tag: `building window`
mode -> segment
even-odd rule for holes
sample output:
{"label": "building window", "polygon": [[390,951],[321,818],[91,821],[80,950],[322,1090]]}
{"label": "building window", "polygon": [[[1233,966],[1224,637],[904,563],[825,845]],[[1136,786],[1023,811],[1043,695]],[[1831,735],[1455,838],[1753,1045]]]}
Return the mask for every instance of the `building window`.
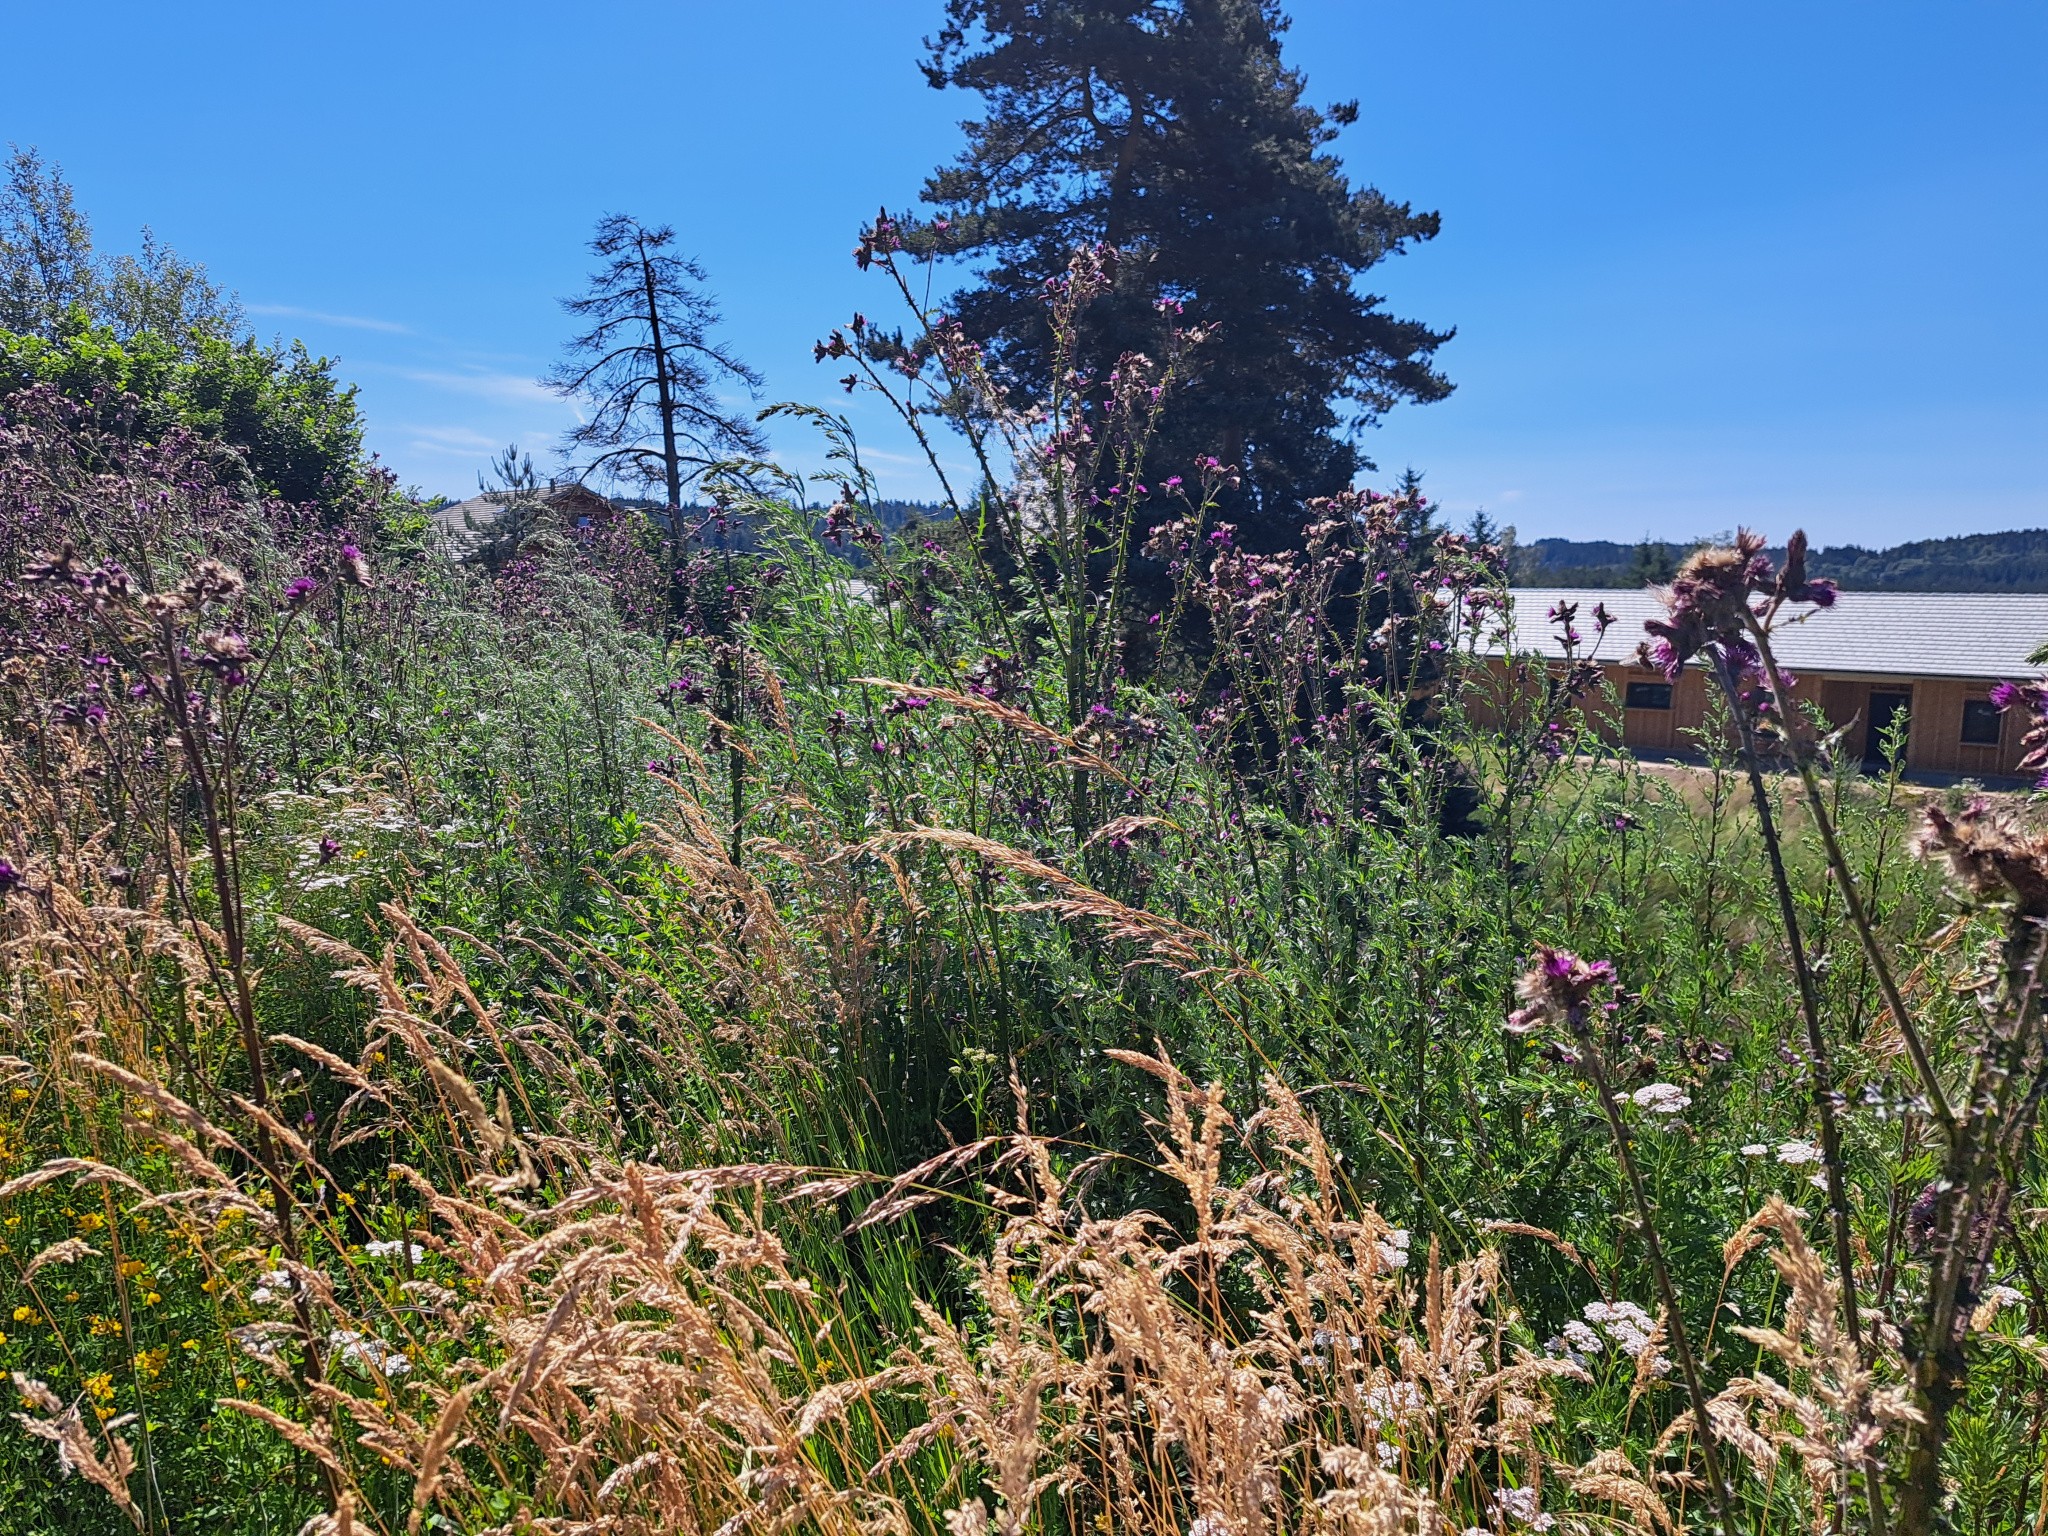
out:
{"label": "building window", "polygon": [[2001,741],[2002,714],[1989,699],[1970,699],[1963,703],[1961,741],[1966,744],[1997,746]]}
{"label": "building window", "polygon": [[1629,682],[1625,690],[1625,707],[1631,709],[1660,710],[1668,711],[1672,708],[1673,686],[1667,682]]}

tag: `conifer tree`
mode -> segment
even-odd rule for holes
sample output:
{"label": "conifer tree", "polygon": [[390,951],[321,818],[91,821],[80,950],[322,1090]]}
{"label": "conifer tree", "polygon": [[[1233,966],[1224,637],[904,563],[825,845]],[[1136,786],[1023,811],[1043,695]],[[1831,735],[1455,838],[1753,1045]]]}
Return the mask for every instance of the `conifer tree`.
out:
{"label": "conifer tree", "polygon": [[926,183],[923,197],[940,211],[926,230],[937,251],[978,262],[977,280],[957,297],[956,313],[1025,397],[1045,390],[1052,349],[1039,289],[1079,244],[1103,240],[1124,250],[1117,290],[1088,314],[1087,363],[1102,378],[1124,350],[1157,352],[1164,324],[1159,301],[1183,306],[1177,322],[1215,327],[1193,384],[1179,392],[1153,458],[1153,474],[1181,473],[1196,456],[1212,452],[1244,467],[1243,490],[1229,511],[1248,546],[1280,547],[1297,541],[1305,499],[1345,489],[1365,466],[1358,433],[1397,402],[1441,400],[1452,388],[1431,359],[1452,333],[1393,316],[1355,281],[1385,258],[1437,233],[1439,218],[1350,183],[1329,147],[1339,127],[1359,118],[1355,102],[1320,112],[1303,101],[1304,80],[1280,59],[1286,20],[1274,0],[952,0],[923,67],[931,85],[978,92],[985,115],[966,124],[967,149]]}

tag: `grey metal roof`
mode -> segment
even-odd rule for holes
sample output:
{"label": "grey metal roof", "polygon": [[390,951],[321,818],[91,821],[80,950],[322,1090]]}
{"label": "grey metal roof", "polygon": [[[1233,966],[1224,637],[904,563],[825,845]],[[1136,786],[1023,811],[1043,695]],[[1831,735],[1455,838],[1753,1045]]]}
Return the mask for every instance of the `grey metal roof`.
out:
{"label": "grey metal roof", "polygon": [[[1832,609],[1804,610],[1809,616],[1791,623],[1782,615],[1774,638],[1779,659],[1794,672],[1987,679],[2048,676],[2026,658],[2048,638],[2048,594],[1994,594],[1843,592]],[[1603,602],[1615,621],[1593,654],[1601,661],[1628,661],[1645,635],[1643,620],[1663,616],[1664,608],[1652,590],[1518,588],[1513,588],[1513,648],[1560,658],[1564,655],[1556,624],[1545,616],[1558,603],[1577,603],[1582,657],[1594,649],[1593,608]]]}
{"label": "grey metal roof", "polygon": [[480,495],[461,502],[445,504],[430,514],[442,552],[453,559],[462,560],[473,554],[488,539],[490,527],[503,512],[504,502]]}

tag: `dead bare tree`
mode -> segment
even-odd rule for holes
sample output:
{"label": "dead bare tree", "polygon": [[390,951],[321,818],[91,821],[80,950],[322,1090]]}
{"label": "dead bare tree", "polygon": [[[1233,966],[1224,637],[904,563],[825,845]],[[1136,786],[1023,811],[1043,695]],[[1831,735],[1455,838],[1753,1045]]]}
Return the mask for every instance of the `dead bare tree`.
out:
{"label": "dead bare tree", "polygon": [[669,533],[681,539],[683,489],[720,461],[763,454],[766,440],[752,417],[723,407],[720,385],[742,385],[750,395],[761,386],[761,376],[710,334],[722,318],[704,287],[708,276],[696,261],[672,252],[674,233],[668,226],[648,227],[630,216],[614,214],[600,220],[590,248],[603,261],[582,295],[562,301],[565,309],[590,327],[568,343],[568,356],[543,382],[557,393],[584,403],[588,417],[566,435],[564,451],[581,479],[624,480],[662,489]]}

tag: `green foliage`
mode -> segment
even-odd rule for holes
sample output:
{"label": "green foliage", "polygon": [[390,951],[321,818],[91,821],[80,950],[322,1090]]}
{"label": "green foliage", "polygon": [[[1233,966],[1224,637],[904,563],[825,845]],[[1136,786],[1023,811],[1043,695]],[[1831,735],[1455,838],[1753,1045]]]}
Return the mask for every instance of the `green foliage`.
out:
{"label": "green foliage", "polygon": [[[1587,724],[1595,677],[1493,652],[1505,580],[1499,548],[1434,530],[1419,486],[1331,499],[1294,554],[1247,554],[1215,520],[1232,471],[1211,458],[1186,478],[1156,549],[1174,584],[1170,621],[1127,626],[1115,600],[1140,493],[1075,517],[1099,481],[1132,482],[1175,367],[1125,373],[1114,413],[1064,394],[1029,419],[977,412],[1043,483],[987,486],[942,538],[891,536],[848,425],[813,410],[839,499],[827,515],[722,478],[708,489],[754,532],[751,548],[693,548],[656,577],[639,537],[528,528],[490,569],[454,565],[396,537],[370,548],[247,489],[259,459],[328,492],[323,464],[353,464],[353,398],[304,355],[207,342],[190,357],[81,324],[60,340],[10,337],[10,455],[0,463],[0,1029],[0,1368],[15,1373],[25,1421],[0,1437],[0,1530],[87,1532],[146,1530],[298,1531],[351,1495],[362,1527],[629,1529],[705,1529],[794,1520],[781,1489],[887,1491],[895,1528],[962,1533],[1007,1472],[937,1417],[963,1394],[906,1387],[955,1328],[1028,1436],[1095,1437],[1081,1397],[1039,1409],[1015,1329],[1071,1346],[1101,1319],[1028,1264],[1094,1215],[1145,1237],[1089,1284],[1147,1270],[1164,1301],[1153,1321],[1213,1329],[1188,1371],[1268,1372],[1317,1406],[1270,1416],[1288,1441],[1360,1404],[1396,1463],[1394,1387],[1453,1371],[1438,1342],[1482,1309],[1445,1296],[1445,1264],[1500,1255],[1499,1335],[1452,1353],[1516,1361],[1545,1403],[1482,1392],[1485,1424],[1515,1412],[1549,1479],[1502,1495],[1506,1453],[1423,1457],[1461,1523],[1543,1510],[1619,1525],[1617,1467],[1703,1525],[1681,1336],[1709,1392],[1764,1374],[1724,1525],[1789,1536],[1888,1499],[1971,1531],[2010,1531],[2041,1507],[2043,1136],[1998,1146],[2002,1220],[1961,1224],[1985,1256],[1956,1328],[1948,1441],[1909,1463],[1896,1417],[1853,1416],[1860,1356],[1801,1357],[1834,1323],[1832,1253],[1857,1277],[1872,1374],[1889,1389],[1930,1354],[1915,1339],[1950,1162],[1905,1030],[1958,1104],[1981,1087],[2012,977],[2027,998],[2048,846],[1960,793],[1923,824],[1996,899],[1959,901],[1909,843],[1909,791],[1846,763],[1784,775],[1736,758],[1726,705],[1695,735],[1703,766],[1658,769],[1609,754]],[[1236,1256],[1279,1254],[1320,1223],[1410,1309],[1386,1339],[1322,1341],[1329,1271],[1297,1286],[1296,1347],[1225,1350],[1271,1309],[1245,1263],[1211,1265],[1212,1171],[1265,1225]],[[1157,1467],[1153,1510],[1104,1509],[1083,1483],[1016,1494],[1015,1529],[1189,1530],[1205,1464],[1140,1390],[1152,1342],[1094,1372],[1139,1427],[1102,1453]],[[1523,1033],[1547,972],[1528,960],[1566,948],[1613,965],[1561,1034]],[[978,354],[949,331],[896,370],[956,400],[980,385]],[[49,1490],[65,1426],[69,1457],[129,1444],[134,1470]],[[1112,274],[1088,251],[1051,301],[1069,337]],[[2023,1129],[2048,1077],[2034,1049],[2014,1049],[2007,1109]],[[1171,1062],[1213,1088],[1200,1156]],[[1770,860],[1776,851],[1814,998],[1810,1030]],[[712,1411],[678,1410],[655,1382],[731,1389]],[[1814,1220],[1829,1173],[1842,1181],[1842,1246]],[[1260,1143],[1290,1103],[1320,1130]],[[1331,1368],[1345,1349],[1372,1357],[1373,1387]],[[1283,1511],[1327,1508],[1306,1482],[1275,1494]],[[788,1433],[732,1405],[773,1399]],[[631,1477],[682,1466],[659,1496]],[[577,1377],[599,1355],[639,1372]],[[535,488],[507,455],[508,495]]]}
{"label": "green foliage", "polygon": [[222,471],[251,493],[317,507],[323,521],[338,525],[370,495],[381,495],[379,474],[363,457],[364,426],[353,386],[339,382],[331,359],[313,357],[301,342],[267,345],[210,334],[194,334],[183,347],[149,330],[122,341],[110,325],[92,323],[76,309],[55,339],[0,330],[0,408],[14,392],[41,383],[92,409],[102,424],[152,440],[177,427],[194,432],[230,451],[217,459]]}
{"label": "green foliage", "polygon": [[14,147],[7,161],[5,183],[0,185],[0,330],[57,340],[76,327],[79,312],[126,342],[147,334],[178,350],[188,352],[200,337],[232,335],[243,319],[238,301],[220,290],[199,264],[185,262],[145,226],[140,253],[104,259],[95,252],[89,223],[56,165],[46,166],[35,149]]}

